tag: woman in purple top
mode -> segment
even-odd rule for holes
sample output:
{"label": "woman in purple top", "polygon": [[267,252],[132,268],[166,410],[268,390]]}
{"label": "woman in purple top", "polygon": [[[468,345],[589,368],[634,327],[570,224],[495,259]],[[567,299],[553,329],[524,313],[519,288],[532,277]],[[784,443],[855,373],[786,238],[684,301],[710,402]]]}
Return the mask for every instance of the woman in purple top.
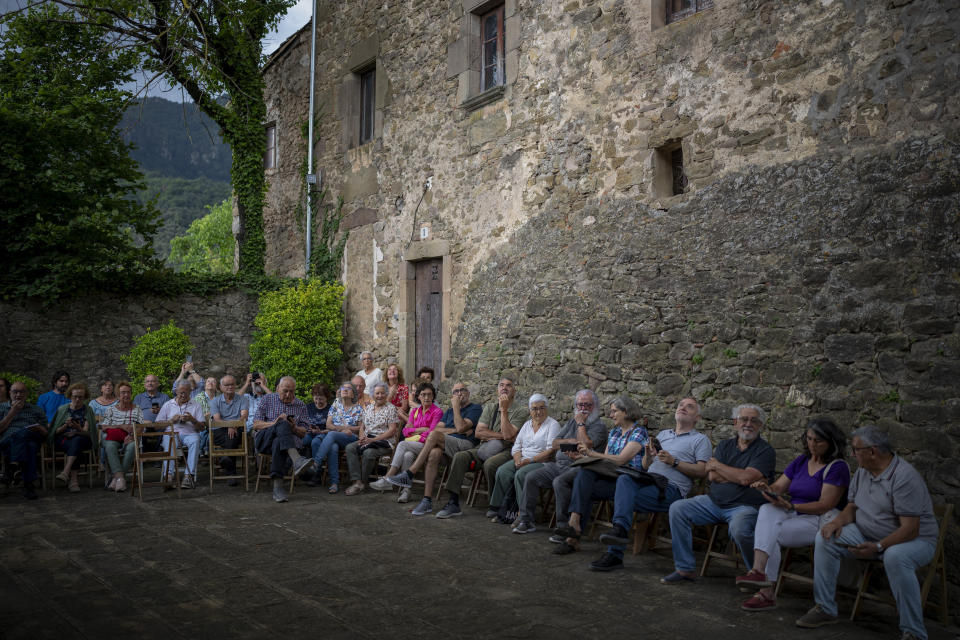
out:
{"label": "woman in purple top", "polygon": [[755,528],[754,563],[749,572],[736,578],[736,585],[760,589],[755,595],[742,603],[741,609],[748,611],[776,609],[774,589],[781,559],[780,547],[800,547],[814,544],[821,517],[842,508],[845,494],[850,482],[850,470],[845,460],[846,437],[830,419],[813,419],[807,426],[803,442],[805,451],[788,465],[783,474],[770,486],[761,480],[751,485],[762,492],[769,503],[760,508]]}

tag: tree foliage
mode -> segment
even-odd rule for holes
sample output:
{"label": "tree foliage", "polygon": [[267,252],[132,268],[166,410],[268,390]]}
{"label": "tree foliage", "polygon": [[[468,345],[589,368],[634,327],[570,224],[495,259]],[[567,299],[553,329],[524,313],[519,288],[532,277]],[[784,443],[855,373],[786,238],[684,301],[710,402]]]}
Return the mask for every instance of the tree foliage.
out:
{"label": "tree foliage", "polygon": [[137,394],[144,391],[143,380],[149,373],[158,376],[162,384],[175,378],[179,373],[186,356],[190,354],[194,348],[188,336],[171,319],[168,324],[156,330],[147,329],[145,334],[136,339],[129,353],[121,356],[127,367],[127,375],[134,388],[133,393]]}
{"label": "tree foliage", "polygon": [[129,72],[136,60],[134,53],[114,49],[99,29],[78,23],[49,4],[8,18],[0,38],[0,204],[0,221],[5,231],[0,256],[5,273],[0,285],[0,295],[51,298],[78,287],[114,288],[127,286],[145,271],[161,266],[152,253],[151,237],[157,227],[157,213],[150,204],[139,205],[133,197],[143,181],[116,127],[131,96],[120,87],[130,79]]}
{"label": "tree foliage", "polygon": [[343,289],[342,284],[310,279],[276,291],[261,294],[258,314],[255,320],[256,332],[249,348],[253,369],[263,371],[270,380],[276,381],[283,376],[292,376],[298,381],[297,394],[304,399],[309,398],[310,388],[317,380],[332,384],[334,374],[342,359]]}
{"label": "tree foliage", "polygon": [[198,273],[232,273],[234,260],[234,239],[232,233],[233,214],[230,200],[225,200],[218,205],[206,207],[210,213],[191,223],[186,233],[171,240],[171,250],[168,263],[183,271]]}
{"label": "tree foliage", "polygon": [[240,217],[238,236],[241,274],[255,276],[264,272],[263,204],[266,185],[262,162],[265,149],[264,123],[266,112],[263,94],[264,84],[260,71],[262,60],[261,41],[295,0],[201,0],[196,3],[176,0],[54,0],[88,23],[99,27],[115,36],[118,49],[129,47],[140,54],[144,67],[182,86],[197,106],[215,122],[230,145],[233,158],[231,177]]}
{"label": "tree foliage", "polygon": [[4,378],[8,380],[11,385],[16,382],[20,382],[24,384],[26,388],[26,402],[31,403],[36,403],[41,392],[41,383],[35,379],[25,375],[9,372],[0,372],[0,378]]}

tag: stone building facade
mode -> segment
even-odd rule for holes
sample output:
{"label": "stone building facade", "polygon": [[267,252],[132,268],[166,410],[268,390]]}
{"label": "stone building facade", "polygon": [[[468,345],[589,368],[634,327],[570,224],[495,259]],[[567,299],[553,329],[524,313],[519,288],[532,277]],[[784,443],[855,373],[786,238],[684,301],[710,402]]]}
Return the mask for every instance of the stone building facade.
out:
{"label": "stone building facade", "polygon": [[[785,465],[809,416],[830,415],[847,430],[872,421],[889,430],[900,448],[921,469],[938,500],[957,501],[960,485],[960,312],[960,155],[958,151],[960,8],[952,0],[812,1],[718,0],[667,24],[665,0],[506,1],[502,3],[502,75],[494,88],[483,90],[483,18],[499,4],[477,0],[423,0],[401,3],[319,2],[316,99],[321,108],[314,158],[324,186],[345,201],[346,354],[370,348],[380,362],[399,361],[409,374],[423,360],[417,352],[418,330],[434,332],[444,379],[466,379],[486,398],[501,371],[514,372],[524,392],[544,391],[566,414],[573,390],[590,385],[605,398],[626,391],[642,401],[653,427],[670,424],[676,399],[687,393],[698,397],[715,440],[730,430],[729,410],[740,401],[756,402],[770,410],[770,438]],[[284,275],[303,274],[302,180],[299,173],[306,146],[300,130],[308,111],[309,24],[280,48],[265,67],[268,110],[277,135],[277,168],[269,170],[267,270]],[[416,313],[439,305],[439,328]],[[370,141],[358,143],[363,118],[374,124]],[[951,542],[951,571],[960,576],[960,554]],[[361,82],[374,70],[373,92]]]}

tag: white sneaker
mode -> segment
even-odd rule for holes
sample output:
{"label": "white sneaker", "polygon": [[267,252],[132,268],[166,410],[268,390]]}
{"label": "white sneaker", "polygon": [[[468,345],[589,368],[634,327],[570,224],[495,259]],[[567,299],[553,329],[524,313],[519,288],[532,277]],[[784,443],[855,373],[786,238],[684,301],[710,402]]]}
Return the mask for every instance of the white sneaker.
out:
{"label": "white sneaker", "polygon": [[369,484],[369,487],[374,490],[383,492],[386,491],[392,491],[395,486],[388,482],[385,478],[381,477],[376,481]]}
{"label": "white sneaker", "polygon": [[409,502],[410,498],[410,488],[402,488],[397,500],[398,503],[404,503]]}

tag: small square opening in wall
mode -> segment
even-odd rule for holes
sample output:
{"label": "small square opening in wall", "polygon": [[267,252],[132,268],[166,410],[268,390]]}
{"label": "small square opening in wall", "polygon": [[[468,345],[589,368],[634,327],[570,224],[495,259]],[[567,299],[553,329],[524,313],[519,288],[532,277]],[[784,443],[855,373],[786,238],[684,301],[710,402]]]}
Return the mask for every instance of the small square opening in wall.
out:
{"label": "small square opening in wall", "polygon": [[685,173],[683,147],[681,140],[674,140],[654,150],[654,173],[653,188],[655,197],[669,197],[685,193],[688,181]]}

